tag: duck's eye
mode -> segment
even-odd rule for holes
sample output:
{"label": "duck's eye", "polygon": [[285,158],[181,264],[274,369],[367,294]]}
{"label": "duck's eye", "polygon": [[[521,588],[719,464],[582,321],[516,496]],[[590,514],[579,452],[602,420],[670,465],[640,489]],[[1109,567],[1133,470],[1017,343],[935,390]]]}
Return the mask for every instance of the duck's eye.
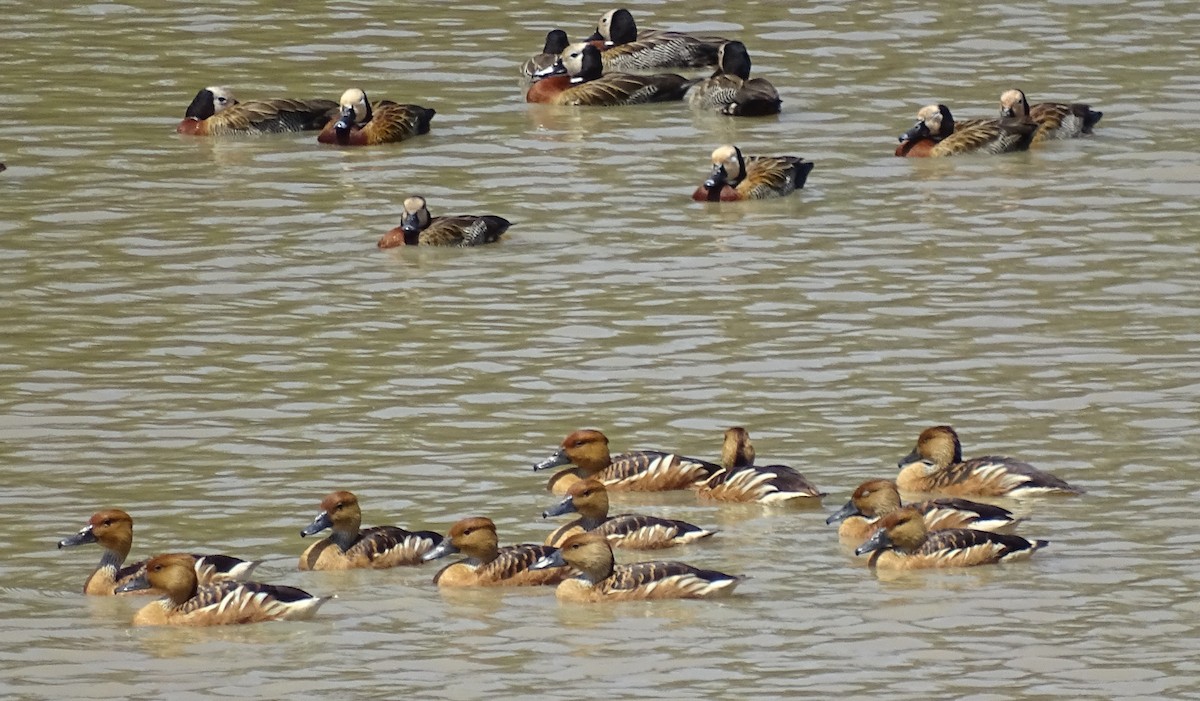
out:
{"label": "duck's eye", "polygon": [[112,520],[110,519],[105,519],[102,524],[104,526],[111,526],[112,524]]}
{"label": "duck's eye", "polygon": [[572,447],[576,448],[581,447],[587,443],[583,440],[576,440],[572,445]]}
{"label": "duck's eye", "polygon": [[221,104],[225,104],[228,102],[228,98],[224,96],[218,96],[216,99],[217,102]]}

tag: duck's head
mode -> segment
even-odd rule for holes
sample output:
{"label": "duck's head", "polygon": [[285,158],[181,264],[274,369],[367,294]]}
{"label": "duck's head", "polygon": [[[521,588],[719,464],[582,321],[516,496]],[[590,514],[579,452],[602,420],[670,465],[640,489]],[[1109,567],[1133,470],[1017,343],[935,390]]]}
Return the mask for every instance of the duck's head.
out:
{"label": "duck's head", "polygon": [[603,518],[607,515],[609,508],[609,499],[606,486],[600,481],[596,479],[585,479],[577,482],[572,485],[563,500],[543,513],[544,518],[576,512],[587,518]]}
{"label": "duck's head", "polygon": [[560,61],[566,72],[570,74],[574,82],[586,82],[599,78],[603,72],[603,66],[600,51],[597,47],[590,43],[582,42],[569,45],[560,55]]}
{"label": "duck's head", "polygon": [[1000,97],[1000,113],[1002,118],[1019,118],[1023,119],[1028,117],[1030,112],[1030,107],[1025,95],[1020,89],[1011,89],[1004,92]]}
{"label": "duck's head", "polygon": [[357,532],[361,525],[361,510],[356,496],[348,491],[335,491],[324,498],[319,506],[321,510],[309,526],[303,529],[299,534],[303,537],[315,535],[326,529],[331,528],[336,531],[350,531]]}
{"label": "duck's head", "polygon": [[752,63],[747,49],[742,41],[730,41],[723,44],[718,51],[718,64],[721,73],[737,76],[745,80],[749,79]]}
{"label": "duck's head", "polygon": [[918,547],[925,537],[927,531],[923,515],[914,508],[906,507],[890,513],[878,521],[878,530],[865,542],[854,551],[857,556],[880,550],[891,549],[911,551]]}
{"label": "duck's head", "polygon": [[371,107],[367,96],[363,90],[356,88],[345,90],[339,101],[340,111],[340,118],[334,127],[340,135],[347,136],[354,126],[360,126],[369,121],[372,117]]}
{"label": "duck's head", "polygon": [[534,470],[548,469],[571,463],[587,471],[596,472],[612,464],[608,446],[608,439],[601,431],[585,429],[573,432],[564,439],[558,450],[549,457],[534,465]]}
{"label": "duck's head", "polygon": [[709,177],[703,185],[711,192],[718,191],[725,185],[736,186],[744,176],[745,168],[745,160],[739,148],[733,145],[726,144],[719,147],[711,153],[712,169]]}
{"label": "duck's head", "polygon": [[962,461],[961,444],[957,435],[953,428],[947,425],[929,427],[922,432],[913,450],[898,462],[898,467],[902,468],[907,465],[923,460],[929,461],[938,468],[943,468]]}
{"label": "duck's head", "polygon": [[748,431],[741,427],[731,427],[725,431],[722,453],[722,468],[730,469],[754,465],[755,453]]}
{"label": "duck's head", "polygon": [[567,33],[561,29],[553,29],[547,33],[542,53],[556,56],[561,54],[562,51],[566,49],[570,42]]}
{"label": "duck's head", "polygon": [[944,104],[935,104],[922,107],[917,114],[917,120],[913,127],[899,137],[899,142],[917,141],[927,138],[942,139],[953,133],[954,129],[954,121],[949,109]]}
{"label": "duck's head", "polygon": [[231,90],[225,87],[217,86],[209,86],[200,90],[189,105],[185,113],[185,119],[193,119],[200,121],[211,117],[229,107],[238,104]]}
{"label": "duck's head", "polygon": [[826,523],[831,524],[839,522],[849,517],[858,515],[873,519],[880,514],[886,514],[900,507],[900,498],[895,483],[888,480],[877,479],[864,482],[858,486],[847,503],[840,509],[827,518]]}
{"label": "duck's head", "polygon": [[418,196],[413,196],[405,199],[403,203],[403,211],[401,227],[406,236],[417,234],[428,227],[431,219],[425,198]]}
{"label": "duck's head", "polygon": [[174,603],[182,604],[195,595],[198,584],[194,557],[188,554],[176,553],[155,556],[146,562],[144,570],[140,575],[118,587],[114,593],[123,593],[148,589],[155,589],[165,592]]}
{"label": "duck's head", "polygon": [[429,561],[457,553],[461,553],[471,558],[488,558],[498,550],[498,538],[494,522],[484,517],[472,517],[461,520],[454,524],[441,543],[425,553],[421,560]]}
{"label": "duck's head", "polygon": [[597,25],[595,33],[589,37],[589,41],[603,41],[610,45],[630,43],[637,39],[638,29],[630,10],[623,8],[607,11],[600,19]]}
{"label": "duck's head", "polygon": [[128,554],[132,544],[133,530],[133,521],[129,514],[119,509],[107,509],[95,513],[84,527],[74,535],[64,539],[58,543],[58,548],[71,547],[91,543],[97,543],[108,550],[116,551],[123,556]]}
{"label": "duck's head", "polygon": [[579,570],[588,581],[596,582],[611,576],[614,568],[614,559],[611,547],[604,536],[589,532],[572,536],[562,543],[559,549],[535,562],[530,569],[544,569],[567,565]]}

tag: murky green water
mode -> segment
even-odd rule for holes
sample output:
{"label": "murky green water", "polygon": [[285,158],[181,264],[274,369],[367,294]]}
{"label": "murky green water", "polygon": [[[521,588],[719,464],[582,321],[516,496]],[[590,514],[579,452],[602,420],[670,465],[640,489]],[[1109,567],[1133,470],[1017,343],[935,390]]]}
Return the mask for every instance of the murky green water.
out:
{"label": "murky green water", "polygon": [[[382,2],[282,8],[253,0],[194,6],[160,2],[20,8],[1,26],[0,227],[0,505],[0,695],[13,698],[414,697],[935,697],[949,698],[1186,697],[1198,686],[1194,462],[1200,445],[1197,99],[1200,13],[1192,2],[987,4],[971,9],[922,3],[846,2],[799,6],[760,2],[701,11],[682,4],[631,4],[642,24],[738,35],[785,99],[779,119],[733,122],[670,105],[608,110],[552,110],[524,105],[516,69],[554,25],[580,36],[610,6],[514,3],[410,7]],[[761,459],[795,464],[831,494],[823,511],[699,505],[689,493],[616,498],[617,505],[721,527],[718,537],[669,556],[753,577],[728,601],[560,607],[549,591],[438,593],[428,583],[434,567],[334,575],[293,571],[318,500],[336,487],[359,493],[367,521],[443,530],[462,515],[490,515],[506,542],[539,541],[553,527],[537,516],[551,501],[529,467],[575,427],[602,427],[616,448],[659,447],[714,459],[725,426],[749,428]],[[846,555],[823,520],[863,478],[889,475],[924,425],[953,422],[971,454],[1011,452],[1090,490],[1087,498],[1026,503],[1027,534],[1054,542],[1027,565],[879,580]],[[133,602],[86,600],[77,593],[100,552],[53,548],[104,506],[124,507],[137,521],[134,555],[195,548],[269,559],[259,578],[339,595],[314,622],[214,630],[130,630]],[[243,96],[337,97],[346,87],[439,110],[429,137],[372,151],[318,148],[312,135],[213,140],[179,138],[171,131],[197,88],[231,85]],[[890,154],[921,104],[944,100],[961,116],[991,114],[1000,91],[1017,84],[1037,99],[1085,100],[1106,113],[1095,137],[1005,157],[911,163]],[[714,146],[731,140],[750,153],[797,153],[818,162],[805,190],[787,200],[713,207],[689,201]],[[502,245],[474,251],[375,250],[408,194],[424,194],[435,213],[496,213],[516,222]]]}

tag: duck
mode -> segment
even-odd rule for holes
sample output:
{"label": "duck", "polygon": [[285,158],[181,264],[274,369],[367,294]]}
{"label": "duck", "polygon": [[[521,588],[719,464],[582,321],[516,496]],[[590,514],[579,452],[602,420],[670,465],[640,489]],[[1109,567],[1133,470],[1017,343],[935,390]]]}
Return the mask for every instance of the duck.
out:
{"label": "duck", "polygon": [[896,157],[942,157],[973,153],[997,154],[1027,150],[1031,143],[1038,128],[1038,124],[1026,118],[980,119],[967,120],[956,123],[948,107],[943,104],[934,104],[923,107],[918,111],[916,124],[898,138],[900,143],[895,152]]}
{"label": "duck", "polygon": [[611,70],[642,70],[660,68],[689,68],[713,66],[717,64],[720,46],[727,42],[727,38],[716,36],[698,36],[681,32],[653,30],[639,31],[632,14],[627,8],[609,10],[599,20],[595,32],[588,40],[605,43],[605,67]]}
{"label": "duck", "polygon": [[605,536],[612,546],[633,549],[658,549],[691,543],[711,536],[716,533],[684,521],[637,514],[624,514],[610,517],[608,491],[602,481],[592,478],[575,482],[569,489],[565,498],[542,513],[543,519],[577,512],[581,517],[557,529],[546,538],[545,545],[558,546],[570,536],[581,532],[594,532]]}
{"label": "duck", "polygon": [[614,458],[610,455],[607,438],[600,430],[583,429],[570,433],[553,454],[532,466],[535,471],[573,464],[572,468],[560,471],[550,478],[546,488],[554,495],[565,495],[574,483],[592,477],[604,483],[607,489],[615,491],[661,491],[692,488],[722,468],[718,465],[701,460],[655,450],[640,450],[620,454]]}
{"label": "duck", "polygon": [[440,587],[491,586],[532,586],[557,584],[568,574],[567,570],[532,571],[529,566],[552,552],[554,548],[546,545],[524,544],[499,547],[495,523],[486,517],[469,517],[454,524],[444,540],[422,557],[426,562],[456,553],[465,554],[467,559],[445,566],[434,575],[433,583]]}
{"label": "duck", "polygon": [[529,80],[540,71],[553,67],[559,60],[561,54],[570,43],[567,33],[561,29],[553,29],[547,33],[542,52],[525,61],[521,67],[522,76]]}
{"label": "duck", "polygon": [[235,98],[228,87],[211,86],[200,89],[186,110],[184,119],[176,126],[176,133],[202,136],[213,135],[281,133],[321,129],[329,120],[338,115],[338,104],[331,100],[278,98],[241,102]]}
{"label": "duck", "polygon": [[[844,540],[861,543],[876,531],[879,518],[903,507],[896,483],[889,480],[873,479],[860,484],[845,505],[826,519],[827,524],[840,523],[837,534]],[[1012,531],[1023,519],[1013,517],[1012,512],[1001,507],[957,498],[944,498],[913,503],[906,505],[921,513],[929,531],[962,528],[1006,533]]]}
{"label": "duck", "polygon": [[917,509],[906,507],[890,513],[880,519],[877,531],[854,551],[857,556],[872,553],[867,565],[881,569],[900,570],[976,566],[1024,559],[1050,543],[1044,540],[1031,541],[1019,536],[971,529],[952,529],[933,531],[927,529],[924,516]]}
{"label": "duck", "polygon": [[526,92],[526,102],[576,106],[619,106],[682,100],[688,89],[698,81],[671,73],[646,74],[604,73],[599,49],[589,43],[576,43],[563,50],[558,64],[535,75],[537,79]]}
{"label": "duck", "polygon": [[385,569],[398,566],[423,564],[422,556],[443,541],[441,534],[430,531],[411,531],[393,526],[379,526],[361,529],[361,509],[357,497],[352,492],[341,490],[330,493],[320,503],[320,511],[311,524],[300,531],[301,537],[312,536],[331,528],[331,535],[309,546],[300,557],[298,570],[313,570]]}
{"label": "duck", "polygon": [[697,493],[700,498],[706,500],[733,502],[755,502],[765,504],[777,504],[796,500],[819,499],[825,495],[803,475],[791,467],[784,465],[754,466],[755,452],[748,433],[743,427],[730,427],[724,435],[721,470],[715,473],[699,486]]}
{"label": "duck", "polygon": [[592,532],[571,535],[562,545],[533,564],[532,569],[571,567],[579,572],[578,576],[566,579],[556,588],[556,596],[560,601],[585,602],[674,599],[701,599],[729,595],[745,577],[712,570],[703,570],[682,562],[666,561],[641,562],[619,566],[615,564],[612,548],[605,536]]}
{"label": "duck", "polygon": [[998,456],[987,456],[963,461],[959,437],[952,427],[944,425],[931,427],[922,431],[913,450],[898,462],[899,472],[895,481],[901,491],[938,493],[953,496],[1016,497],[1051,493],[1075,495],[1085,493],[1082,489],[1071,485],[1059,478],[1013,458]]}
{"label": "duck", "polygon": [[1019,119],[1029,119],[1040,125],[1033,139],[1034,145],[1049,140],[1067,139],[1093,133],[1093,128],[1103,116],[1103,112],[1092,110],[1088,104],[1078,103],[1039,103],[1031,106],[1022,90],[1010,89],[1001,94],[1000,101],[1000,118]]}
{"label": "duck", "polygon": [[346,146],[374,145],[400,142],[429,132],[431,119],[435,116],[436,110],[413,104],[400,104],[386,100],[378,101],[372,105],[363,90],[353,88],[345,91],[339,100],[340,116],[328,121],[318,136],[318,143]]}
{"label": "duck", "polygon": [[[104,550],[97,568],[84,582],[83,593],[87,595],[113,595],[120,586],[144,573],[146,562],[140,561],[123,566],[132,546],[133,536],[133,519],[127,512],[119,509],[104,509],[93,514],[86,525],[75,534],[58,542],[59,549],[94,543],[99,544]],[[200,583],[209,584],[223,580],[246,580],[262,561],[249,561],[223,554],[192,555],[195,568],[195,573]]]}
{"label": "duck", "polygon": [[200,584],[196,575],[193,556],[179,553],[153,556],[139,575],[118,587],[118,593],[154,590],[166,594],[164,598],[147,604],[134,615],[133,626],[173,625],[184,626],[211,626],[253,623],[280,620],[304,620],[312,618],[321,605],[333,597],[316,597],[301,589],[253,582],[220,581],[210,584]]}
{"label": "duck", "polygon": [[721,45],[718,54],[718,68],[710,77],[700,82],[689,91],[689,104],[693,109],[714,110],[722,114],[734,116],[761,116],[779,114],[782,102],[776,89],[768,80],[761,78],[750,79],[751,60],[745,45],[739,41],[730,41]]}
{"label": "duck", "polygon": [[462,215],[431,217],[425,197],[413,196],[404,199],[401,225],[388,231],[377,244],[380,249],[414,245],[468,247],[497,242],[512,224],[506,219],[492,215]]}
{"label": "duck", "polygon": [[713,165],[710,177],[692,194],[695,201],[721,202],[780,197],[802,188],[814,163],[795,156],[756,156],[746,157],[737,146],[725,144],[712,151],[711,160]]}

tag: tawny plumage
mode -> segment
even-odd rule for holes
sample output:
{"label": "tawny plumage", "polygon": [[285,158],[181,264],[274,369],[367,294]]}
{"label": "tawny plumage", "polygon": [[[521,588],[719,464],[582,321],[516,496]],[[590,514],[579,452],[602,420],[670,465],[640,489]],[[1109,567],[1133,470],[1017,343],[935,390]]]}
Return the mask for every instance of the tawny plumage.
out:
{"label": "tawny plumage", "polygon": [[689,87],[697,81],[669,73],[650,74],[604,73],[599,49],[589,43],[571,44],[562,54],[561,61],[551,70],[560,72],[542,76],[528,88],[526,96],[527,102],[577,106],[617,106],[682,100]]}
{"label": "tawny plumage", "polygon": [[855,550],[856,555],[872,553],[868,565],[882,569],[915,569],[961,567],[1016,561],[1025,558],[1050,543],[1043,540],[1030,541],[1016,535],[995,533],[971,529],[957,529],[928,531],[921,513],[911,508],[902,508],[880,519],[879,528],[869,539]]}
{"label": "tawny plumage", "polygon": [[733,201],[749,199],[760,199],[783,196],[803,187],[814,164],[796,156],[756,156],[746,157],[735,145],[723,145],[714,150],[711,157],[713,166],[710,176],[692,195],[695,201]]}
{"label": "tawny plumage", "polygon": [[165,598],[148,604],[137,612],[133,620],[135,626],[154,625],[206,626],[241,624],[281,620],[304,620],[312,617],[320,606],[331,597],[317,597],[297,588],[250,582],[223,581],[200,586],[195,574],[193,556],[185,554],[164,554],[150,558],[142,574],[118,587],[118,593],[151,589],[167,594]]}
{"label": "tawny plumage", "polygon": [[780,113],[781,99],[775,87],[768,80],[760,78],[750,79],[751,60],[745,45],[739,41],[731,41],[722,45],[719,51],[717,70],[708,78],[691,88],[689,92],[689,105],[695,109],[714,110],[723,114],[735,116],[762,116]]}
{"label": "tawny plumage", "polygon": [[386,100],[371,103],[361,89],[349,89],[344,92],[339,101],[340,116],[329,120],[318,136],[318,143],[345,145],[374,145],[399,142],[429,132],[430,121],[436,114],[436,110],[412,104],[400,104]]}
{"label": "tawny plumage", "polygon": [[1084,491],[1055,476],[1037,469],[1026,463],[1008,457],[988,456],[963,461],[960,440],[951,426],[933,426],[922,432],[913,451],[899,461],[900,471],[895,482],[902,491],[939,493],[955,496],[1024,496],[1040,493],[1080,494]]}
{"label": "tawny plumage", "polygon": [[744,577],[731,575],[712,570],[703,570],[684,563],[667,561],[643,562],[619,566],[615,564],[611,547],[604,537],[595,533],[583,533],[569,537],[559,549],[553,551],[533,565],[534,569],[562,567],[566,565],[580,572],[579,576],[566,579],[556,588],[556,595],[560,600],[583,602],[693,598],[708,598],[730,594]]}
{"label": "tawny plumage", "polygon": [[185,112],[185,117],[175,129],[179,134],[202,135],[253,134],[292,132],[321,129],[329,120],[338,115],[338,104],[332,100],[278,98],[239,102],[226,87],[210,86],[199,91]]}
{"label": "tawny plumage", "polygon": [[[78,533],[58,542],[58,549],[97,542],[104,550],[97,568],[85,582],[83,592],[90,595],[113,595],[117,588],[145,573],[145,560],[122,566],[132,547],[133,533],[133,520],[129,514],[119,509],[107,509],[95,513]],[[206,584],[221,580],[239,580],[248,578],[261,561],[248,561],[222,554],[192,555],[196,575],[201,583]]]}
{"label": "tawny plumage", "polygon": [[916,124],[899,137],[900,144],[895,151],[895,156],[922,157],[941,157],[972,153],[998,154],[1026,150],[1031,143],[1038,128],[1036,123],[1026,118],[978,119],[955,121],[950,111],[944,104],[924,106],[918,113]]}
{"label": "tawny plumage", "polygon": [[382,249],[408,245],[471,247],[496,242],[511,224],[507,219],[492,215],[460,215],[431,217],[424,197],[408,197],[403,204],[402,224],[392,229],[379,240],[378,247]]}
{"label": "tawny plumage", "polygon": [[567,436],[554,454],[533,466],[535,471],[571,464],[575,467],[558,472],[550,480],[546,488],[554,494],[563,496],[576,481],[589,478],[599,479],[610,491],[659,491],[689,488],[706,479],[721,468],[717,465],[704,461],[659,451],[634,451],[611,457],[606,436],[597,430],[578,430]]}
{"label": "tawny plumage", "polygon": [[637,514],[608,515],[609,501],[606,486],[597,479],[587,479],[572,484],[565,498],[542,514],[544,518],[571,513],[581,514],[579,518],[555,530],[545,541],[545,545],[558,546],[569,537],[578,533],[591,532],[603,535],[612,546],[633,549],[657,549],[690,543],[713,535],[714,531],[709,531],[684,521]]}
{"label": "tawny plumage", "polygon": [[442,536],[432,531],[412,531],[392,526],[383,526],[361,529],[361,509],[356,495],[347,491],[336,491],[325,497],[320,505],[321,511],[309,526],[299,532],[302,537],[312,536],[326,529],[332,529],[331,535],[309,546],[300,557],[299,570],[343,570],[361,568],[383,569],[403,565],[415,565],[423,563],[422,556],[442,541]]}
{"label": "tawny plumage", "polygon": [[529,544],[500,547],[494,523],[489,518],[473,517],[456,522],[445,538],[437,547],[425,554],[424,559],[428,561],[456,553],[465,555],[466,559],[446,566],[434,575],[433,582],[442,587],[475,586],[526,586],[556,584],[571,573],[566,569],[532,570],[530,566],[555,549],[549,546]]}
{"label": "tawny plumage", "polygon": [[560,29],[554,29],[547,33],[542,52],[532,57],[523,63],[521,67],[521,73],[526,79],[531,78],[538,72],[552,67],[560,58],[561,53],[565,50],[570,43],[566,32]]}
{"label": "tawny plumage", "polygon": [[[838,536],[846,541],[861,543],[877,530],[879,518],[903,507],[896,484],[888,480],[869,480],[859,485],[845,505],[826,519],[827,524],[839,523]],[[918,502],[906,505],[922,513],[928,531],[965,528],[995,532],[1009,532],[1023,520],[1014,517],[1010,511],[1001,507],[957,498],[946,498]]]}
{"label": "tawny plumage", "polygon": [[713,475],[698,488],[698,496],[702,499],[735,502],[756,502],[766,504],[775,504],[800,500],[812,500],[816,504],[823,495],[804,475],[786,465],[754,466],[755,452],[747,431],[741,427],[732,427],[725,432],[722,456],[722,469]]}
{"label": "tawny plumage", "polygon": [[652,30],[639,31],[633,16],[627,9],[622,8],[608,11],[600,18],[595,33],[589,41],[604,41],[606,45],[603,55],[606,70],[642,70],[658,68],[685,68],[713,66],[717,63],[719,47],[729,40],[718,36],[700,36],[681,32]]}
{"label": "tawny plumage", "polygon": [[1092,110],[1088,104],[1076,103],[1039,103],[1031,106],[1023,92],[1017,89],[1009,89],[1000,96],[1000,118],[1029,119],[1040,125],[1032,140],[1034,144],[1046,141],[1072,138],[1092,133],[1094,127],[1103,116],[1102,112]]}

